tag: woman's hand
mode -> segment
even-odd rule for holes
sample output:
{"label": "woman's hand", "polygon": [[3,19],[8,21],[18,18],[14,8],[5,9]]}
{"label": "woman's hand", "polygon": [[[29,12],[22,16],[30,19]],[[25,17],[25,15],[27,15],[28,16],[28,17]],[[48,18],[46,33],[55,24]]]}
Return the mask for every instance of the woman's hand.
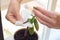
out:
{"label": "woman's hand", "polygon": [[43,24],[48,26],[50,28],[55,28],[60,29],[60,15],[59,15],[55,12],[53,12],[46,10],[41,7],[34,7],[34,10],[33,11],[38,21]]}
{"label": "woman's hand", "polygon": [[6,17],[6,19],[13,23],[14,25],[16,22],[17,21],[22,21],[23,20],[20,14],[20,7],[22,0],[11,0],[9,6],[8,11]]}

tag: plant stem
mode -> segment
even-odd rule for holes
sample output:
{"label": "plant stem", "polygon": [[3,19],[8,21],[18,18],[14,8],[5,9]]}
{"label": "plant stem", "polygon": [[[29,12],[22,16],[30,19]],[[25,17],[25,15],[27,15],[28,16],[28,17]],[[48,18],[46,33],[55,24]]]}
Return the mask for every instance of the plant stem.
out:
{"label": "plant stem", "polygon": [[25,31],[24,36],[26,39],[28,31],[28,26],[26,30]]}
{"label": "plant stem", "polygon": [[23,24],[27,23],[29,21],[25,21]]}

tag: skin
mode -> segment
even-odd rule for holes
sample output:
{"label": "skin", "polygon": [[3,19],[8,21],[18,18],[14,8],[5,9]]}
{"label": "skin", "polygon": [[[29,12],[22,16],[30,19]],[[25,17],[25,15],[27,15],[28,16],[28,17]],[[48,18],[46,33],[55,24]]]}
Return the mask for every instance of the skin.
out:
{"label": "skin", "polygon": [[[41,7],[34,7],[33,11],[38,21],[43,24],[49,27],[49,28],[53,28],[60,29],[60,15],[57,14],[57,12],[54,12],[46,10]],[[22,0],[11,0],[10,4],[9,5],[8,11],[6,15],[6,19],[13,23],[14,24],[15,24],[17,20],[22,21],[23,21],[23,20],[20,14],[20,7]]]}
{"label": "skin", "polygon": [[22,0],[11,0],[9,5],[8,10],[6,15],[6,19],[13,23],[14,25],[18,19],[18,21],[23,21],[23,20],[20,14],[20,7]]}
{"label": "skin", "polygon": [[58,12],[54,12],[46,10],[41,7],[34,7],[33,11],[38,21],[43,24],[49,27],[49,28],[53,28],[60,29],[60,15],[58,14],[56,13]]}

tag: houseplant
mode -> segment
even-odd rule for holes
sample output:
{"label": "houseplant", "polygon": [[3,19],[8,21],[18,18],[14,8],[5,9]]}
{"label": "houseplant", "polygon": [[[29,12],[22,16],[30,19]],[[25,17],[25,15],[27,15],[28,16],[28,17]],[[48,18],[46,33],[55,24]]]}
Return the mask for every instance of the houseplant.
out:
{"label": "houseplant", "polygon": [[36,16],[31,15],[32,17],[33,18],[28,18],[28,20],[27,21],[22,24],[24,24],[28,22],[32,25],[32,27],[28,27],[27,25],[27,28],[18,30],[14,35],[14,40],[38,40],[38,36],[36,32],[34,30],[34,26],[37,31],[39,30],[39,26],[37,21],[35,17]]}

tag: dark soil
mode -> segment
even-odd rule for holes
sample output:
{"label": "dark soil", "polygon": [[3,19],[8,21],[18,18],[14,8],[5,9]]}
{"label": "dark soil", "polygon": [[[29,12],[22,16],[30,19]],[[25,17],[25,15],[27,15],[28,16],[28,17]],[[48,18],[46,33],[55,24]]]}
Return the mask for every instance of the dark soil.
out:
{"label": "dark soil", "polygon": [[[18,30],[18,31],[15,33],[14,38],[15,40],[38,40],[38,35],[34,32],[34,34],[32,35],[29,34],[29,31],[25,29]],[[26,31],[27,31],[27,32]],[[25,33],[26,32],[26,33]]]}

